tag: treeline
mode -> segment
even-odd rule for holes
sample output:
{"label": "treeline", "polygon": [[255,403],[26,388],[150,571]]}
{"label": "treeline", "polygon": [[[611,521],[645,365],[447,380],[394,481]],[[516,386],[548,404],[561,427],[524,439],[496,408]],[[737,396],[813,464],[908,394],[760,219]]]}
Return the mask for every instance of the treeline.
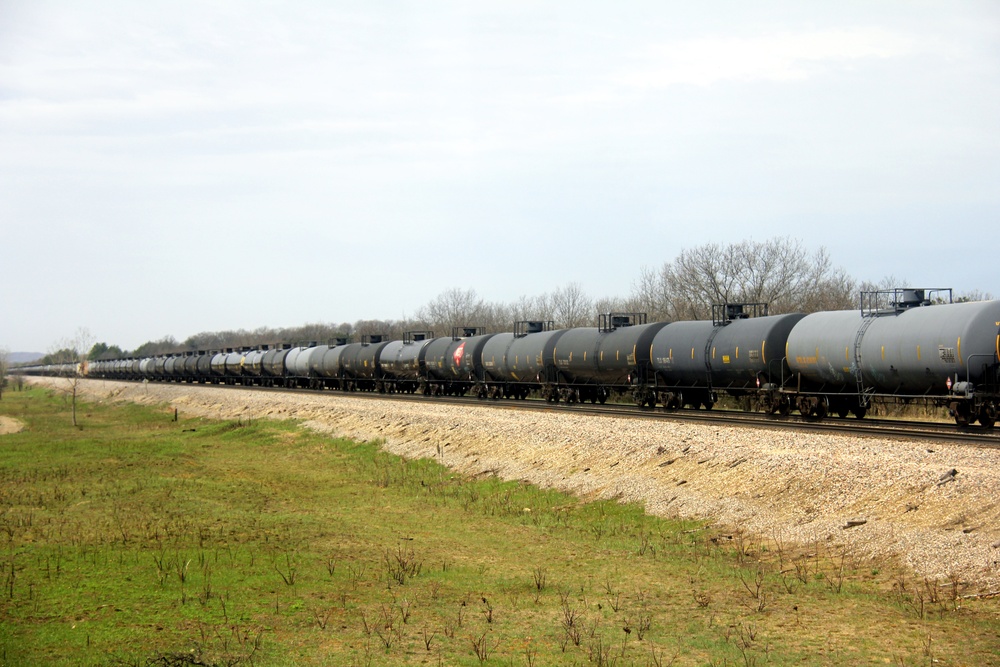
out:
{"label": "treeline", "polygon": [[[381,334],[397,340],[409,331],[433,331],[435,335],[450,335],[454,328],[476,326],[487,332],[509,331],[517,320],[551,320],[556,328],[594,326],[599,313],[620,312],[646,313],[649,321],[710,319],[714,303],[768,303],[770,314],[858,308],[860,290],[900,288],[903,282],[889,276],[876,283],[858,281],[834,265],[825,247],[811,253],[796,239],[776,238],[761,242],[747,241],[731,244],[708,244],[684,251],[658,268],[643,268],[628,297],[592,298],[575,282],[538,296],[524,296],[512,303],[485,302],[473,289],[450,289],[418,309],[413,317],[402,320],[361,320],[351,323],[313,323],[295,327],[203,332],[179,342],[171,336],[145,343],[129,353],[106,343],[96,343],[87,355],[90,359],[156,355],[189,351],[247,347],[277,343],[325,342],[342,337],[357,341],[366,335]],[[979,292],[962,296],[962,300],[981,300],[990,296]]]}

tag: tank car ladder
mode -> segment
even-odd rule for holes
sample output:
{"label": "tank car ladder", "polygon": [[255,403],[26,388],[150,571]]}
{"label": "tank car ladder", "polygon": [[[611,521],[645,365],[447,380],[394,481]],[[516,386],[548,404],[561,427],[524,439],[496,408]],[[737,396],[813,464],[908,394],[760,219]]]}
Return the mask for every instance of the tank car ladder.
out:
{"label": "tank car ladder", "polygon": [[857,386],[859,406],[867,408],[870,402],[870,398],[874,393],[874,389],[866,389],[864,386],[863,374],[861,368],[861,347],[863,338],[867,330],[876,319],[878,315],[872,314],[866,316],[862,313],[863,322],[857,333],[854,342],[854,366],[853,371]]}

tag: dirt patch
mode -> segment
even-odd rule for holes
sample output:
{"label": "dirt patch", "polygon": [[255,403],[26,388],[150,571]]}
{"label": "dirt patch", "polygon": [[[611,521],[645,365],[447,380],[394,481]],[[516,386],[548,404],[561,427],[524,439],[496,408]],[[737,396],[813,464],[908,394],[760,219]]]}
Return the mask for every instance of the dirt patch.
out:
{"label": "dirt patch", "polygon": [[6,435],[21,432],[25,427],[24,423],[14,418],[4,416],[0,416],[0,435]]}
{"label": "dirt patch", "polygon": [[618,418],[595,418],[569,412],[529,413],[485,407],[460,408],[434,404],[432,399],[410,402],[366,400],[339,393],[291,394],[190,385],[144,385],[90,380],[80,387],[93,400],[168,404],[183,414],[226,419],[295,418],[316,431],[359,440],[379,440],[390,451],[411,458],[431,458],[468,475],[490,474],[574,493],[583,498],[612,498],[642,503],[651,514],[708,520],[760,539],[847,549],[876,563],[899,560],[919,575],[946,581],[957,577],[980,588],[1000,586],[1000,503],[995,496],[1000,484],[1000,451],[960,444],[865,438]]}

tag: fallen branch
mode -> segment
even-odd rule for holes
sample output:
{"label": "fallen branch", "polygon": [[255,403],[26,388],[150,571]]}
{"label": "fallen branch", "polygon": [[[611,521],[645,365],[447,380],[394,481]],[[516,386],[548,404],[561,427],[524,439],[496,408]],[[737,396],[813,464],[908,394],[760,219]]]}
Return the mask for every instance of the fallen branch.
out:
{"label": "fallen branch", "polygon": [[992,592],[959,596],[959,599],[986,599],[1000,596],[1000,591],[994,591]]}

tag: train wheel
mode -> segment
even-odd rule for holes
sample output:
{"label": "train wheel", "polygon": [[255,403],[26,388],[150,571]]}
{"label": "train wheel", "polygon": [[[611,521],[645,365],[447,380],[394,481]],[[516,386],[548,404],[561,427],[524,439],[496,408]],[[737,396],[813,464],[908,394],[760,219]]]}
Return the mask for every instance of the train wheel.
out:
{"label": "train wheel", "polygon": [[961,427],[968,426],[972,420],[971,410],[968,401],[963,400],[952,404],[950,412],[953,415],[957,425]]}
{"label": "train wheel", "polygon": [[851,411],[856,419],[864,419],[867,413],[867,408],[863,406],[855,407]]}
{"label": "train wheel", "polygon": [[991,402],[988,402],[983,405],[980,411],[979,418],[979,423],[988,429],[993,428],[997,419],[997,408],[995,404]]}
{"label": "train wheel", "polygon": [[797,404],[797,408],[801,416],[806,417],[812,413],[813,405],[809,398],[805,396],[800,396]]}

